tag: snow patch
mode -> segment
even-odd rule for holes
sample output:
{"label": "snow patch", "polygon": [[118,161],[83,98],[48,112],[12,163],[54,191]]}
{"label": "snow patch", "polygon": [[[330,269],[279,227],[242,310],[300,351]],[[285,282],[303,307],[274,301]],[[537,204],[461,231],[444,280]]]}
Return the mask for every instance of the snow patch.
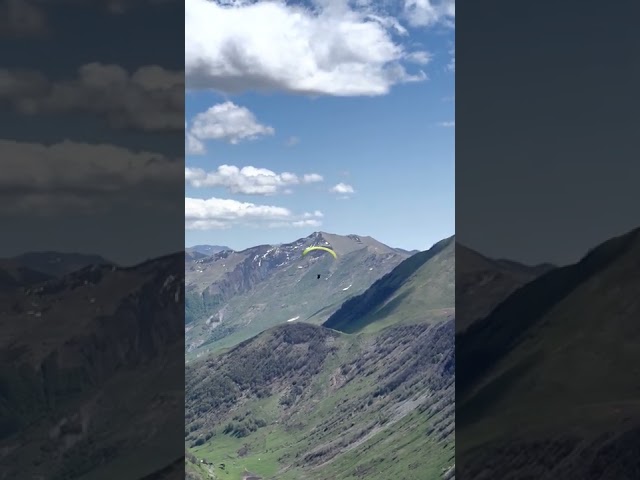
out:
{"label": "snow patch", "polygon": [[352,284],[347,287],[342,289],[343,291],[347,291],[352,285]]}
{"label": "snow patch", "polygon": [[295,317],[294,317],[290,319],[287,320],[287,322],[292,322],[299,319],[300,317],[301,316],[297,316]]}

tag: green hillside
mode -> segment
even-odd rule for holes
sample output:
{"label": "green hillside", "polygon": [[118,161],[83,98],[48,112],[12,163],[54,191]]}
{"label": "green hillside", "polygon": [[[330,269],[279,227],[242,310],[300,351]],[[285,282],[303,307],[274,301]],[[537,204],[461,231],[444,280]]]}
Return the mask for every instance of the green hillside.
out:
{"label": "green hillside", "polygon": [[248,478],[291,480],[396,479],[400,480],[452,478],[454,471],[455,384],[453,282],[454,253],[453,239],[447,239],[426,252],[418,253],[400,264],[363,294],[347,302],[338,310],[347,317],[356,319],[359,333],[347,333],[301,321],[287,322],[269,329],[227,350],[190,362],[186,367],[185,432],[186,447],[200,465],[222,478],[237,480]]}
{"label": "green hillside", "polygon": [[246,470],[267,479],[308,479],[327,480],[365,477],[378,480],[391,478],[408,479],[418,471],[434,479],[453,464],[454,395],[453,322],[449,321],[438,326],[418,325],[393,327],[373,336],[349,336],[318,326],[300,323],[276,327],[222,355],[195,362],[187,367],[186,434],[187,447],[197,457],[215,465],[225,464],[225,478],[240,479]]}
{"label": "green hillside", "polygon": [[392,271],[378,280],[363,294],[349,299],[325,322],[324,326],[348,333],[363,332],[372,332],[394,324],[442,320],[452,315],[455,304],[455,247],[454,236],[436,243],[431,249],[414,255],[405,260]]}

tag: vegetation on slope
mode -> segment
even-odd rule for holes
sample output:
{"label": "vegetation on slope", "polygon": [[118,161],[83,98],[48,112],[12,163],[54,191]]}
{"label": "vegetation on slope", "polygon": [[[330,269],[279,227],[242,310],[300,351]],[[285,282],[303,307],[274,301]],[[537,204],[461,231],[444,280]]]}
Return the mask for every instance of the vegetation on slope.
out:
{"label": "vegetation on slope", "polygon": [[437,243],[428,250],[414,255],[405,260],[389,273],[378,280],[362,294],[349,299],[324,323],[326,327],[349,333],[361,331],[373,323],[380,322],[385,326],[401,321],[406,322],[413,321],[422,322],[430,315],[438,316],[443,309],[450,309],[454,307],[454,238],[450,237]]}
{"label": "vegetation on slope", "polygon": [[[375,336],[357,337],[346,336],[325,328],[301,323],[276,327],[242,344],[226,353],[187,366],[186,433],[187,446],[196,456],[214,464],[224,463],[231,479],[240,478],[245,469],[267,478],[304,478],[324,480],[366,475],[370,479],[402,478],[413,470],[434,472],[433,479],[452,463],[454,390],[453,321],[435,327],[428,324],[400,326],[387,329]],[[431,452],[429,456],[416,457],[415,450]],[[387,458],[384,464],[379,464],[378,458]]]}

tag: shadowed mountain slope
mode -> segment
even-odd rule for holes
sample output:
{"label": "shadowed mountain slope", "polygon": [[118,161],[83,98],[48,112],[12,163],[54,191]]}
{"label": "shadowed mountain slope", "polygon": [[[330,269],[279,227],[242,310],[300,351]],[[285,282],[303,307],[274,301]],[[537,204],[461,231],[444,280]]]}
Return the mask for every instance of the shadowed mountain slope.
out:
{"label": "shadowed mountain slope", "polygon": [[476,321],[485,317],[499,304],[517,289],[555,267],[546,264],[532,267],[520,264],[515,261],[490,259],[458,243],[455,248],[456,264],[455,282],[456,298],[456,331],[461,332],[465,330]]}
{"label": "shadowed mountain slope", "polygon": [[29,478],[100,480],[114,478],[135,480],[163,469],[184,455],[178,439],[183,429],[183,275],[184,261],[182,253],[146,262],[134,267],[94,266],[20,290],[0,295],[1,328],[0,345],[0,479]]}
{"label": "shadowed mountain slope", "polygon": [[635,448],[640,430],[640,343],[640,295],[640,229],[608,241],[594,249],[577,264],[550,271],[514,292],[487,317],[473,325],[457,338],[457,424],[459,435],[457,468],[461,478],[521,478],[616,479],[637,478],[640,466]]}

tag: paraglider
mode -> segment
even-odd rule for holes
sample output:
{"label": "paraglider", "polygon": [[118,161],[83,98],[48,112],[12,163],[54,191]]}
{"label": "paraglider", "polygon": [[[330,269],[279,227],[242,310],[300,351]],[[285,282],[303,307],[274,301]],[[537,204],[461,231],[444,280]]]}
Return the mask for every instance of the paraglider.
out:
{"label": "paraglider", "polygon": [[303,251],[302,255],[304,256],[311,251],[316,250],[321,250],[329,252],[334,258],[335,259],[337,259],[337,255],[333,249],[327,247],[319,246],[310,246],[312,247],[308,247]]}
{"label": "paraglider", "polygon": [[[302,252],[302,256],[304,256],[310,252],[316,250],[326,251],[327,252],[331,254],[334,258],[335,259],[337,259],[337,255],[333,249],[327,247],[321,246],[310,246],[312,247],[308,247]],[[321,274],[317,274],[317,278],[318,280],[321,278]]]}

